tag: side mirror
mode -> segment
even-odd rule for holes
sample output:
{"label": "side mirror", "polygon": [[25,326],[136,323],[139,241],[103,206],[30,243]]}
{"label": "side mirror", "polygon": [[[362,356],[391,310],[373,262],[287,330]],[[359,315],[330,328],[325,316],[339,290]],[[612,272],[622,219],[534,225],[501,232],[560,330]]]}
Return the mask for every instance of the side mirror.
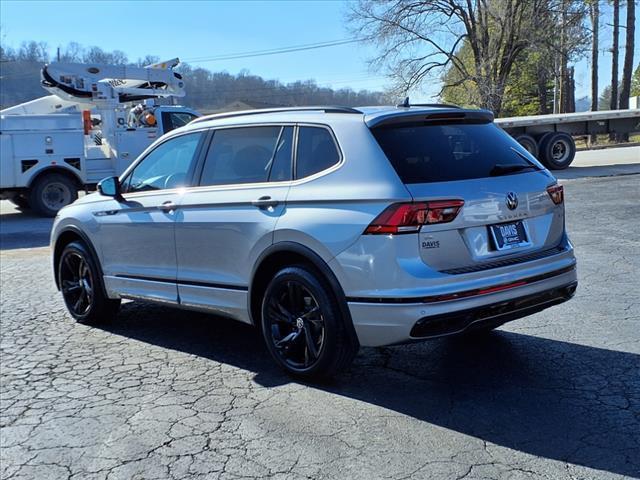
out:
{"label": "side mirror", "polygon": [[119,201],[122,197],[121,192],[121,186],[118,177],[114,176],[115,177],[108,177],[102,180],[98,183],[97,188],[100,194],[106,196],[112,197]]}

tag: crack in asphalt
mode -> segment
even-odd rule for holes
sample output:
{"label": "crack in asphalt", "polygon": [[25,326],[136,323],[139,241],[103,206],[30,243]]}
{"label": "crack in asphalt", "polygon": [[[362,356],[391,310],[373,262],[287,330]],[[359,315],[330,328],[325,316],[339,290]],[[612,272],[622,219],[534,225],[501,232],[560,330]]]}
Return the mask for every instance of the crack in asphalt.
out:
{"label": "crack in asphalt", "polygon": [[[566,186],[568,228],[577,250],[580,287],[572,301],[511,324],[485,337],[447,339],[403,346],[362,349],[350,371],[331,382],[320,384],[297,383],[276,370],[253,328],[218,318],[138,302],[126,302],[116,323],[93,328],[72,322],[51,279],[49,249],[2,250],[0,261],[0,478],[8,480],[45,478],[82,480],[155,479],[298,479],[339,478],[357,479],[472,478],[640,478],[640,290],[640,210],[618,208],[621,202],[640,205],[637,176],[573,181]],[[595,211],[609,212],[593,221]]]}

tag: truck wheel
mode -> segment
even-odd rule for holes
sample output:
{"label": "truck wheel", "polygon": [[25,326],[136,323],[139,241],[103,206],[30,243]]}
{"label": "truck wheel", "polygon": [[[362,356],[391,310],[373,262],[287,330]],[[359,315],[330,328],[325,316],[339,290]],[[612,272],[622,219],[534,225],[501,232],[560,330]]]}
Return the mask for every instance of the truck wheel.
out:
{"label": "truck wheel", "polygon": [[538,158],[539,152],[538,145],[534,138],[530,135],[526,134],[522,134],[515,137],[515,140],[521,144],[530,154],[537,158]]}
{"label": "truck wheel", "polygon": [[78,198],[77,186],[68,176],[55,173],[51,173],[43,176],[37,179],[30,192],[29,201],[32,207],[38,214],[49,217],[54,217],[59,210],[65,206],[70,204]]}
{"label": "truck wheel", "polygon": [[25,210],[30,208],[30,204],[28,198],[21,194],[13,197],[8,200],[15,205],[18,209]]}
{"label": "truck wheel", "polygon": [[562,132],[555,132],[544,135],[541,139],[540,144],[540,159],[549,169],[558,170],[566,169],[572,162],[575,156],[576,148],[575,143],[572,137],[566,133]]}

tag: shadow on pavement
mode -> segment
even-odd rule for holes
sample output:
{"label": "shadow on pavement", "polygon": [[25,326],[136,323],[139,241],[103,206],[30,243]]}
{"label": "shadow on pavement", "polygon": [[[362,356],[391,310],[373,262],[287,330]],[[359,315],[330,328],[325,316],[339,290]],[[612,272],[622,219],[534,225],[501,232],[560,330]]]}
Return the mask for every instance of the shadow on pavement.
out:
{"label": "shadow on pavement", "polygon": [[32,248],[48,246],[49,244],[51,227],[53,223],[53,219],[40,217],[29,211],[22,211],[15,209],[13,211],[0,214],[0,250],[7,250],[23,248]]}
{"label": "shadow on pavement", "polygon": [[[330,383],[309,386],[395,411],[413,418],[529,454],[624,475],[640,476],[640,355],[597,348],[503,331],[498,331],[483,338],[450,338],[410,345],[377,349],[363,348],[350,371]],[[258,330],[246,325],[216,317],[136,302],[124,304],[118,321],[102,328],[116,334],[235,366],[255,373],[254,382],[267,387],[296,381],[283,374],[272,362],[260,339]]]}
{"label": "shadow on pavement", "polygon": [[640,174],[640,159],[639,163],[631,164],[618,164],[598,166],[571,166],[565,170],[555,170],[551,172],[557,179],[563,180],[594,177],[600,177],[624,175]]}

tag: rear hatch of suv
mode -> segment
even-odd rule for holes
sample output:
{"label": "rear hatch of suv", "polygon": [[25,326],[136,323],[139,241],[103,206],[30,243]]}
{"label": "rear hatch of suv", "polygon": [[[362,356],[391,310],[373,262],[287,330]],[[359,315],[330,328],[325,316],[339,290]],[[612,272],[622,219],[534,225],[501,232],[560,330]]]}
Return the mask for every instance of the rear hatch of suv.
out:
{"label": "rear hatch of suv", "polygon": [[373,135],[414,199],[411,204],[394,204],[384,211],[368,229],[367,233],[393,233],[390,229],[396,228],[395,233],[417,233],[417,246],[421,259],[432,268],[445,273],[465,273],[541,257],[556,252],[564,234],[563,188],[555,185],[555,179],[518,143],[493,123],[491,113],[469,111],[469,116],[462,112],[442,113],[430,117],[408,117],[371,127]]}

